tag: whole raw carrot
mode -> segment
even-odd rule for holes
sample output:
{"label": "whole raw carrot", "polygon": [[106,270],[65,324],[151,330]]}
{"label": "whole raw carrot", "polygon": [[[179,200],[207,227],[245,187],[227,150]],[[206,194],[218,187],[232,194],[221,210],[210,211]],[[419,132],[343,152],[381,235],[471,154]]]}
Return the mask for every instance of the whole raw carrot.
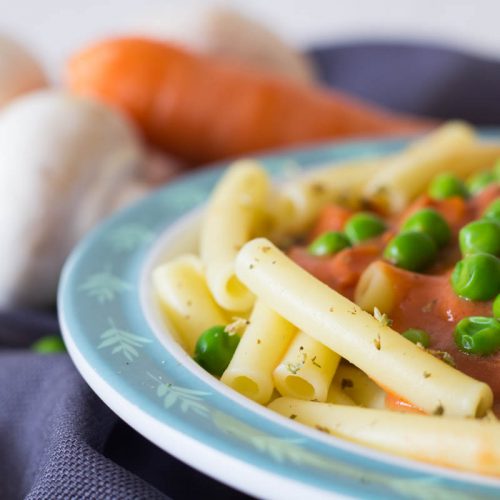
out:
{"label": "whole raw carrot", "polygon": [[118,107],[132,117],[150,141],[174,154],[195,162],[204,162],[280,146],[300,144],[324,139],[414,132],[428,126],[428,122],[396,115],[347,97],[340,93],[299,84],[226,61],[188,52],[176,46],[146,39],[124,38],[102,42],[75,55],[69,62],[67,79],[74,92],[95,97]]}

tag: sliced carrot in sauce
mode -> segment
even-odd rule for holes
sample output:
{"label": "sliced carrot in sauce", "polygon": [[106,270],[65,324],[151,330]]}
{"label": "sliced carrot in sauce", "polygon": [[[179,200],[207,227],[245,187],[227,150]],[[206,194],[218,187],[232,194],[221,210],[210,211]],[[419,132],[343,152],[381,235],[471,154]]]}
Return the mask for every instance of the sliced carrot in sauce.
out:
{"label": "sliced carrot in sauce", "polygon": [[385,399],[385,406],[388,410],[401,412],[406,413],[423,414],[427,414],[423,410],[409,402],[398,396],[392,393],[388,392]]}
{"label": "sliced carrot in sauce", "polygon": [[475,218],[475,211],[471,202],[457,196],[441,200],[434,200],[427,195],[423,195],[418,198],[397,218],[399,227],[408,217],[417,211],[424,208],[433,208],[441,214],[450,226],[453,234],[456,235],[461,227]]}
{"label": "sliced carrot in sauce", "polygon": [[355,213],[354,211],[339,205],[329,204],[323,208],[316,223],[311,232],[310,239],[311,241],[325,232],[330,231],[342,231],[347,220]]}
{"label": "sliced carrot in sauce", "polygon": [[325,257],[321,257],[310,255],[305,247],[293,247],[289,250],[288,254],[290,258],[303,268],[323,282],[343,295],[352,300],[354,294],[354,290],[361,274],[371,263],[379,258],[382,251],[383,245],[379,242],[373,242],[344,249],[333,256]]}
{"label": "sliced carrot in sauce", "polygon": [[471,201],[472,206],[474,207],[475,213],[475,218],[481,217],[483,213],[486,209],[490,203],[499,198],[500,198],[500,183],[496,183],[489,186],[476,195]]}
{"label": "sliced carrot in sauce", "polygon": [[385,400],[385,406],[388,410],[401,412],[406,413],[427,414],[425,411],[407,400],[392,392],[382,384],[380,384],[376,379],[371,379],[386,393]]}
{"label": "sliced carrot in sauce", "polygon": [[379,243],[372,242],[345,249],[333,256],[327,264],[331,276],[335,279],[336,283],[335,289],[352,300],[355,288],[363,271],[373,262],[379,258],[383,248]]}

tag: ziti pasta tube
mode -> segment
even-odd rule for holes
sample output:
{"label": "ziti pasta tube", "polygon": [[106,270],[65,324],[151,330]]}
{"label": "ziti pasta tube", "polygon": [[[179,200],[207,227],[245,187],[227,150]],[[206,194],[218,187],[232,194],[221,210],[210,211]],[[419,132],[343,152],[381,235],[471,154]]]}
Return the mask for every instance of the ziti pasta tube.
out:
{"label": "ziti pasta tube", "polygon": [[435,175],[447,171],[455,172],[459,177],[464,177],[480,168],[487,167],[497,160],[500,155],[500,144],[478,143],[472,127],[460,122],[450,122],[439,129],[388,160],[384,168],[367,183],[364,189],[364,196],[369,202],[390,212],[397,213],[406,207],[415,197],[423,192]]}
{"label": "ziti pasta tube", "polygon": [[299,235],[309,227],[326,203],[335,202],[352,207],[359,207],[362,197],[362,189],[368,180],[383,167],[386,161],[385,159],[368,159],[325,167],[311,173],[307,173],[292,181],[287,182],[280,188],[272,202],[270,213],[272,224],[273,240]]}
{"label": "ziti pasta tube", "polygon": [[390,313],[394,307],[395,301],[395,295],[393,283],[384,271],[384,268],[380,261],[375,261],[367,267],[361,275],[356,287],[354,297],[356,303],[363,309],[368,312],[373,313],[375,306],[381,313]]}
{"label": "ziti pasta tube", "polygon": [[207,329],[217,325],[224,325],[228,323],[225,313],[214,301],[207,286],[200,260],[193,255],[182,255],[167,263],[159,266],[153,271],[153,286],[160,303],[161,308],[179,336],[187,351],[192,354],[199,336]]}
{"label": "ziti pasta tube", "polygon": [[351,398],[335,384],[331,384],[327,397],[326,402],[335,404],[352,406],[356,406],[356,404],[352,398]]}
{"label": "ziti pasta tube", "polygon": [[332,435],[388,452],[415,459],[490,475],[500,476],[500,425],[494,421],[486,420],[451,418],[411,414],[307,401],[289,398],[277,398],[268,407],[284,416]]}
{"label": "ziti pasta tube", "polygon": [[243,160],[235,163],[225,174],[217,186],[209,202],[201,232],[200,247],[201,258],[205,266],[208,285],[217,303],[226,309],[233,311],[246,311],[253,305],[254,297],[238,280],[234,273],[234,259],[240,247],[259,232],[268,195],[269,183],[267,174],[257,162]]}
{"label": "ziti pasta tube", "polygon": [[[354,401],[357,405],[368,408],[376,408],[381,409],[385,408],[386,393],[369,378],[366,374],[356,367],[350,364],[344,362],[339,365],[334,377],[331,390],[336,387]],[[327,402],[338,403],[336,400],[328,400]]]}
{"label": "ziti pasta tube", "polygon": [[249,325],[246,329],[241,339],[230,363],[221,377],[221,381],[235,390],[261,404],[265,404],[270,400],[274,387],[272,373],[296,332],[296,328],[269,308],[266,304],[257,300],[249,320]]}
{"label": "ziti pasta tube", "polygon": [[492,406],[493,395],[489,386],[462,373],[427,353],[298,266],[266,238],[257,238],[246,244],[239,253],[236,260],[236,272],[239,279],[263,301],[284,318],[361,369],[381,386],[427,412],[468,417],[481,416]]}
{"label": "ziti pasta tube", "polygon": [[316,340],[303,332],[298,332],[291,343],[281,361],[274,371],[273,376],[277,390],[283,395],[307,400],[326,401],[330,385],[340,360],[338,355]]}

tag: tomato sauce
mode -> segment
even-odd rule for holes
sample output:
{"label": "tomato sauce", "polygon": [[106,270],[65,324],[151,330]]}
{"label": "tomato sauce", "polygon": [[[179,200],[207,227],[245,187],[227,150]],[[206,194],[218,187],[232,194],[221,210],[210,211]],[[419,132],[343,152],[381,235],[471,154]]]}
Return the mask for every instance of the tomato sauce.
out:
{"label": "tomato sauce", "polygon": [[334,204],[330,204],[324,208],[309,235],[309,241],[313,240],[318,236],[327,231],[342,231],[346,222],[355,212],[347,208]]}
{"label": "tomato sauce", "polygon": [[394,287],[397,306],[389,313],[393,323],[392,327],[401,333],[409,328],[421,328],[428,332],[430,337],[430,349],[447,352],[450,356],[459,370],[477,379],[488,383],[494,392],[496,399],[500,399],[500,354],[484,357],[466,354],[457,349],[453,336],[453,332],[456,325],[463,317],[474,316],[490,316],[492,309],[492,301],[479,302],[462,299],[455,294],[450,284],[449,273],[438,276],[432,276],[414,273],[399,269],[389,264],[384,263]]}
{"label": "tomato sauce", "polygon": [[[454,197],[443,200],[434,200],[426,195],[419,197],[399,217],[387,218],[387,231],[379,237],[343,250],[332,256],[320,257],[309,254],[305,246],[294,246],[287,253],[297,263],[326,284],[352,300],[356,286],[362,273],[371,263],[380,260],[394,288],[396,305],[389,314],[394,330],[402,332],[410,328],[421,328],[428,332],[430,337],[430,349],[446,353],[456,368],[469,375],[488,384],[494,393],[497,407],[500,411],[500,353],[484,357],[463,353],[457,348],[453,336],[454,327],[462,318],[470,316],[491,316],[492,301],[470,301],[458,297],[453,290],[450,281],[451,270],[461,258],[458,242],[458,231],[466,224],[480,217],[488,205],[500,196],[500,184],[494,184],[469,200]],[[451,240],[447,246],[440,250],[437,261],[423,274],[403,270],[383,261],[383,251],[388,241],[398,230],[403,221],[416,211],[425,207],[435,208],[449,224],[452,234]],[[326,207],[309,235],[308,242],[328,230],[341,231],[353,211],[334,205]],[[406,408],[405,402],[390,394],[387,401],[390,408],[407,411],[419,411],[412,408]]]}

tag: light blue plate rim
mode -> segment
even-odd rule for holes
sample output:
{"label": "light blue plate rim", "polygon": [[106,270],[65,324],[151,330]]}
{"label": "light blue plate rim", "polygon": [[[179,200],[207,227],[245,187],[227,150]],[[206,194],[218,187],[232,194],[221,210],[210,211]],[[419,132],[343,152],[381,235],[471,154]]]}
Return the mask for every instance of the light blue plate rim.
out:
{"label": "light blue plate rim", "polygon": [[[204,201],[227,165],[225,163],[195,172],[167,185],[100,224],[73,251],[63,270],[58,297],[58,309],[64,337],[71,355],[84,378],[104,401],[137,430],[168,451],[175,453],[165,442],[150,435],[108,400],[104,387],[112,388],[126,402],[165,429],[184,435],[238,462],[249,464],[257,471],[264,471],[284,484],[289,480],[329,495],[363,498],[499,498],[500,482],[467,474],[461,474],[375,453],[365,453],[357,446],[340,446],[310,432],[304,432],[299,423],[290,425],[251,409],[219,391],[177,361],[157,339],[140,305],[139,287],[142,270],[155,243],[178,219]],[[338,142],[300,149],[289,150],[258,157],[273,176],[284,175],[294,165],[306,169],[323,164],[394,153],[406,145],[409,138]],[[248,478],[233,479],[215,466],[205,472],[248,493],[263,493],[261,489],[248,484]],[[483,138],[499,138],[500,129],[482,130]],[[196,467],[196,459],[183,458]],[[268,497],[277,497],[270,490]]]}

